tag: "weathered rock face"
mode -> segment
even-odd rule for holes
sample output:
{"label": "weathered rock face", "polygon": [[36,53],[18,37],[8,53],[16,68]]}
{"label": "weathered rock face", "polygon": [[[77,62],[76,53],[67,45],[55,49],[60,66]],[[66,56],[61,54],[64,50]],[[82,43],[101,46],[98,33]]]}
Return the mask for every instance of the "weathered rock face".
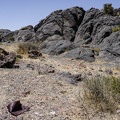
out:
{"label": "weathered rock face", "polygon": [[120,19],[118,17],[114,17],[110,15],[105,14],[99,10],[94,8],[93,8],[91,9],[87,11],[86,11],[82,24],[80,25],[76,34],[76,38],[75,39],[76,41],[80,41],[83,45],[83,43],[86,44],[88,43],[87,42],[90,38],[91,40],[88,44],[91,42],[95,44],[100,44],[103,40],[103,39],[107,37],[111,34],[112,34],[112,27],[116,25],[119,25],[120,21]]}
{"label": "weathered rock face", "polygon": [[[42,20],[39,24],[34,27],[34,29],[36,33],[36,38],[42,42],[41,48],[44,52],[49,54],[56,55],[60,54],[66,51],[70,51],[64,56],[70,56],[74,58],[86,60],[84,61],[94,61],[95,59],[95,53],[94,48],[99,48],[99,53],[103,52],[103,56],[110,59],[115,57],[120,57],[119,54],[120,48],[119,43],[120,45],[119,37],[117,37],[117,35],[119,36],[119,33],[114,33],[111,29],[120,24],[120,18],[117,16],[113,16],[103,13],[101,10],[93,8],[85,12],[82,8],[74,7],[69,9],[56,11],[49,15],[46,19]],[[84,49],[82,53],[78,55],[78,49]],[[86,45],[90,47],[88,47],[84,48],[83,45]],[[113,48],[114,50],[115,48],[114,53],[113,52]],[[110,58],[110,57],[112,53],[112,57]]]}
{"label": "weathered rock face", "polygon": [[104,53],[104,56],[103,57],[110,60],[115,60],[120,61],[120,31],[116,32],[115,32],[110,35],[110,36],[105,38],[104,40],[99,46]]}
{"label": "weathered rock face", "polygon": [[13,68],[16,60],[16,56],[15,53],[9,53],[4,50],[5,49],[0,48],[0,68]]}
{"label": "weathered rock face", "polygon": [[[36,33],[36,38],[37,36],[39,40],[43,41],[47,39],[49,39],[52,37],[50,36],[59,35],[60,38],[63,39],[71,41],[74,40],[75,34],[77,30],[78,27],[82,21],[85,11],[84,12],[83,8],[75,7],[68,9],[61,11],[63,10],[59,10],[52,13],[45,19],[44,19],[38,24],[34,27],[34,29]],[[58,38],[58,36],[54,37],[54,40],[57,40]],[[52,39],[53,41],[53,38]]]}
{"label": "weathered rock face", "polygon": [[11,32],[10,30],[6,29],[0,29],[0,42],[2,42],[4,37]]}
{"label": "weathered rock face", "polygon": [[113,11],[113,15],[116,16],[120,16],[120,8],[115,9]]}
{"label": "weathered rock face", "polygon": [[17,31],[14,32],[14,35],[15,41],[25,41],[23,42],[30,41],[35,41],[35,33],[32,25],[28,25],[30,26],[26,26]]}
{"label": "weathered rock face", "polygon": [[66,57],[76,59],[83,60],[89,62],[94,62],[95,60],[95,54],[93,49],[89,48],[88,49],[84,48],[78,48],[74,49],[70,51],[69,51],[63,56]]}
{"label": "weathered rock face", "polygon": [[14,31],[6,30],[1,29],[0,32],[0,41],[3,42],[11,42],[18,41],[16,42],[22,41],[26,42],[27,41],[35,41],[35,33],[32,25],[28,25],[30,26],[26,26],[22,28],[19,30]]}
{"label": "weathered rock face", "polygon": [[83,9],[84,8],[75,7],[68,9],[61,11],[63,10],[59,10],[52,13],[45,19],[43,20],[38,24],[34,27],[34,29],[36,33],[36,37],[38,40],[43,42],[41,47],[45,53],[54,54],[60,54],[66,51],[71,49],[73,45],[70,43],[74,41],[74,40],[76,32],[83,19],[85,12]]}
{"label": "weathered rock face", "polygon": [[90,45],[92,47],[98,48],[101,50],[98,52],[103,52],[104,50],[104,57],[109,58],[119,57],[120,60],[120,54],[119,56],[120,50],[120,44],[119,33],[120,31],[116,32],[113,32],[112,29],[113,28],[116,26],[118,26],[120,22],[120,18],[117,16],[113,16],[105,14],[99,10],[94,8],[90,9],[91,10],[86,11],[84,18],[81,24],[78,29],[77,34],[76,32],[75,42],[76,48],[79,45],[86,44]]}
{"label": "weathered rock face", "polygon": [[[119,9],[114,9],[114,15],[105,14],[103,11],[95,8],[91,8],[91,9],[86,11],[82,8],[78,7],[75,7],[64,10],[59,10],[55,11],[48,16],[44,19],[42,20],[34,27],[30,25],[22,28],[19,30],[11,32],[12,31],[6,30],[0,30],[0,41],[36,41],[41,43],[40,49],[41,47],[42,52],[53,55],[58,55],[62,53],[66,52],[65,57],[70,57],[78,59],[82,59],[86,61],[94,61],[96,57],[94,56],[99,55],[97,58],[101,57],[104,58],[111,60],[116,59],[120,60],[120,31],[113,31],[113,27],[114,28],[119,26],[119,30],[120,29],[119,23],[120,25],[120,19],[119,15],[117,15],[119,11]],[[80,51],[82,51],[81,54],[80,53],[79,55]]]}

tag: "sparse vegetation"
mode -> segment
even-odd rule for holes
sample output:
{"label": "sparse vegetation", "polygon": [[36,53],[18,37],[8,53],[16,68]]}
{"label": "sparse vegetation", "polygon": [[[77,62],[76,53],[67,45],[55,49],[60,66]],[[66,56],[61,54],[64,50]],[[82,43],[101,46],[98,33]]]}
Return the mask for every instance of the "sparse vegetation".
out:
{"label": "sparse vegetation", "polygon": [[118,108],[120,100],[120,79],[112,76],[111,77],[107,77],[93,78],[85,80],[84,85],[85,83],[85,87],[86,89],[84,90],[83,97],[84,101],[86,101],[86,103],[90,103],[88,104],[95,109],[102,112],[107,112],[114,113]]}
{"label": "sparse vegetation", "polygon": [[2,51],[4,50],[0,49],[0,53],[4,52]]}
{"label": "sparse vegetation", "polygon": [[22,56],[21,55],[17,55],[16,58],[16,62],[18,62],[19,63],[22,58]]}
{"label": "sparse vegetation", "polygon": [[20,62],[20,58],[18,57],[16,57],[16,62]]}
{"label": "sparse vegetation", "polygon": [[7,35],[7,39],[10,41],[14,41],[14,37],[13,33],[11,33]]}
{"label": "sparse vegetation", "polygon": [[120,30],[120,25],[115,26],[117,27],[112,28],[112,32],[116,32]]}
{"label": "sparse vegetation", "polygon": [[27,43],[20,43],[18,47],[19,47],[17,53],[20,54],[27,54],[28,52],[28,48],[29,50],[28,45]]}
{"label": "sparse vegetation", "polygon": [[29,50],[38,50],[39,46],[36,44],[28,42],[22,42],[24,43],[20,43],[18,47],[17,53],[20,54],[24,55],[28,55]]}
{"label": "sparse vegetation", "polygon": [[100,48],[96,47],[94,47],[93,50],[98,53],[100,52]]}
{"label": "sparse vegetation", "polygon": [[113,15],[113,9],[112,4],[104,4],[104,13]]}

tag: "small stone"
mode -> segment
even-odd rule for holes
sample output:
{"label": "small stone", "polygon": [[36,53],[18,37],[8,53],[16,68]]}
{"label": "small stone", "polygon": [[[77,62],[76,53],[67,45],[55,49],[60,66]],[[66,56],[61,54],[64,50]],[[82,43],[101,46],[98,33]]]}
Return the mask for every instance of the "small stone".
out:
{"label": "small stone", "polygon": [[112,75],[113,74],[112,70],[108,70],[110,69],[106,70],[105,69],[105,73],[108,75]]}
{"label": "small stone", "polygon": [[55,115],[57,113],[54,111],[52,111],[48,114],[51,115]]}
{"label": "small stone", "polygon": [[118,109],[117,112],[118,115],[120,113],[120,109]]}
{"label": "small stone", "polygon": [[103,72],[104,71],[100,69],[99,72]]}
{"label": "small stone", "polygon": [[39,113],[38,112],[34,112],[34,114],[39,116]]}

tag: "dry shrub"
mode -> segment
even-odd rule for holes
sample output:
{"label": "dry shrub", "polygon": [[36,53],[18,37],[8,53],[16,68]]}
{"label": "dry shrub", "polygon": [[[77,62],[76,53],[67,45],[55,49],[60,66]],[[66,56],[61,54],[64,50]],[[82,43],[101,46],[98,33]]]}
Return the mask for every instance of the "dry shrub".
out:
{"label": "dry shrub", "polygon": [[17,53],[24,56],[28,56],[28,52],[31,50],[38,50],[39,48],[40,47],[36,44],[28,42],[21,42],[23,43],[19,43]]}
{"label": "dry shrub", "polygon": [[120,101],[120,79],[112,76],[110,77],[103,77],[87,79],[84,82],[85,88],[84,90],[82,99],[85,99],[83,100],[91,106],[88,107],[91,107],[98,110],[98,111],[105,112],[114,113],[118,108]]}
{"label": "dry shrub", "polygon": [[98,53],[100,52],[100,48],[94,47],[93,50]]}
{"label": "dry shrub", "polygon": [[120,31],[120,24],[119,26],[115,26],[117,27],[112,28],[112,32],[115,32]]}

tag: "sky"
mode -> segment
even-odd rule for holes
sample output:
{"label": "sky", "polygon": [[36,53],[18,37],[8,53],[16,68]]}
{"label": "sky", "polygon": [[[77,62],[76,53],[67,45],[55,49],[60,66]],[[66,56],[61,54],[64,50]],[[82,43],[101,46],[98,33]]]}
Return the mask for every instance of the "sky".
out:
{"label": "sky", "polygon": [[0,29],[8,29],[12,31],[17,30],[23,27],[28,25],[32,25],[34,26],[39,23],[39,21],[43,19],[47,16],[52,12],[56,10],[58,10],[62,9],[63,10],[72,7],[76,6],[83,7],[84,10],[88,10],[92,7],[99,8],[97,9],[101,9],[103,8],[103,4],[110,3],[112,3],[112,6],[115,8],[119,8],[120,6],[120,0],[0,0]]}

